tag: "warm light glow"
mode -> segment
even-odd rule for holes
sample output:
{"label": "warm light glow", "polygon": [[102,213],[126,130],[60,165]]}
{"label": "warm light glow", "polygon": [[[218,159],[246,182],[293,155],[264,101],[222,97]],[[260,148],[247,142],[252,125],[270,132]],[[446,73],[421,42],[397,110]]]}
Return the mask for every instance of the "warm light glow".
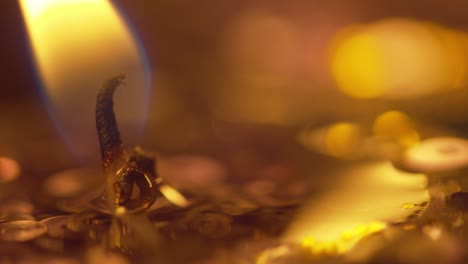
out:
{"label": "warm light glow", "polygon": [[[419,209],[423,209],[421,204],[430,198],[426,189],[427,180],[425,175],[403,172],[396,169],[388,162],[378,162],[359,166],[344,170],[341,174],[337,173],[336,178],[341,179],[341,183],[328,193],[314,199],[304,206],[292,223],[283,238],[284,242],[291,242],[300,244],[315,253],[325,254],[336,253],[343,253],[349,250],[363,237],[383,229],[388,223],[404,221],[410,215]],[[405,205],[410,203],[415,205],[412,209]]]}
{"label": "warm light glow", "polygon": [[328,155],[338,158],[346,159],[355,158],[362,154],[362,146],[364,138],[364,134],[361,127],[357,124],[348,122],[340,122],[315,129],[305,129],[299,133],[298,138],[299,142],[307,148]]}
{"label": "warm light glow", "polygon": [[184,196],[175,189],[172,187],[168,185],[161,185],[159,189],[162,194],[172,203],[180,207],[184,207],[188,206],[188,202]]}
{"label": "warm light glow", "polygon": [[6,157],[0,156],[0,183],[4,183],[12,181],[18,178],[21,172],[21,168],[17,161],[13,159]]}
{"label": "warm light glow", "polygon": [[115,73],[124,72],[127,76],[127,87],[123,89],[118,89],[116,97],[116,113],[123,130],[127,132],[125,126],[131,119],[133,127],[142,128],[138,124],[144,120],[145,116],[149,84],[149,75],[145,59],[141,51],[126,25],[110,2],[105,0],[19,0],[29,35],[31,44],[40,78],[45,89],[48,102],[53,114],[57,119],[57,125],[63,129],[75,150],[82,148],[95,150],[82,142],[95,142],[88,139],[94,137],[95,129],[93,117],[96,92],[104,80]]}
{"label": "warm light glow", "polygon": [[387,88],[383,85],[388,81],[385,80],[384,63],[383,55],[380,49],[380,41],[377,37],[367,33],[358,33],[345,39],[341,45],[337,49],[332,62],[332,72],[337,82],[340,89],[347,94],[357,98],[370,98],[378,96],[384,93]]}
{"label": "warm light glow", "polygon": [[397,111],[387,111],[378,116],[373,125],[373,131],[375,136],[384,141],[395,143],[404,148],[413,146],[419,142],[420,138],[419,134],[414,127],[412,120],[405,114],[401,112]]}
{"label": "warm light glow", "polygon": [[325,142],[327,152],[334,156],[339,157],[351,157],[356,154],[358,148],[361,143],[362,139],[362,133],[360,127],[354,124],[348,123],[337,123],[330,127],[327,132]]}
{"label": "warm light glow", "polygon": [[439,138],[433,138],[425,140],[406,151],[403,158],[403,165],[412,170],[425,172],[446,171],[468,167],[468,140],[460,138],[443,137]]}
{"label": "warm light glow", "polygon": [[309,250],[314,254],[339,254],[347,252],[354,244],[364,237],[369,235],[380,231],[386,228],[386,224],[382,222],[373,222],[366,224],[361,224],[353,228],[343,231],[342,235],[336,240],[332,241],[317,241],[314,237],[310,236],[304,237],[301,243],[302,247]]}
{"label": "warm light glow", "polygon": [[288,246],[284,245],[280,245],[280,246],[272,248],[267,249],[261,252],[259,255],[256,260],[256,264],[266,264],[275,263],[274,259],[280,258],[286,256],[291,253],[291,249]]}
{"label": "warm light glow", "polygon": [[462,33],[455,32],[437,25],[402,19],[388,19],[364,26],[347,28],[338,34],[332,45],[331,70],[339,89],[346,94],[356,98],[372,98],[379,97],[396,99],[405,98],[415,98],[437,92],[445,91],[455,88],[459,88],[466,84],[467,72],[466,42]]}

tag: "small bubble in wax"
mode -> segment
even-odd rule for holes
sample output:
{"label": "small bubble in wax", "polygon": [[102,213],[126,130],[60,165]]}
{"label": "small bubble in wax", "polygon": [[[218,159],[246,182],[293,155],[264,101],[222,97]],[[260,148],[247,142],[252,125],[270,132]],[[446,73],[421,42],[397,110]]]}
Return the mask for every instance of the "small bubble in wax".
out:
{"label": "small bubble in wax", "polygon": [[42,235],[47,232],[47,227],[42,223],[36,221],[30,220],[21,220],[19,221],[9,222],[0,224],[0,240],[13,241],[27,241],[32,240]]}
{"label": "small bubble in wax", "polygon": [[19,164],[14,160],[10,158],[6,157],[0,157],[0,183],[5,183],[10,182],[16,179],[20,174],[21,170]]}

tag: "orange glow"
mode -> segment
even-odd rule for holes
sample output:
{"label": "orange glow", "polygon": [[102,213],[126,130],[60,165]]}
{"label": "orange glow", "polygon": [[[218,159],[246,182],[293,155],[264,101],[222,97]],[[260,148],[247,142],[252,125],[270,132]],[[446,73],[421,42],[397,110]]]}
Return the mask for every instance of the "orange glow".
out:
{"label": "orange glow", "polygon": [[[119,96],[116,96],[116,114],[121,121],[121,125],[125,125],[125,121],[144,118],[146,92],[149,84],[149,78],[144,60],[136,43],[125,23],[110,2],[105,0],[70,0],[66,1],[56,0],[19,0],[34,55],[37,68],[51,108],[58,119],[58,125],[64,129],[71,142],[78,142],[84,138],[94,136],[95,131],[93,118],[96,92],[106,78],[116,73],[123,72],[127,75],[127,88],[118,90],[117,95],[122,94],[126,103],[119,103]],[[75,149],[90,148],[81,144],[76,144]]]}
{"label": "orange glow", "polygon": [[[427,179],[425,175],[399,171],[392,166],[390,162],[378,162],[366,164],[345,170],[341,175],[337,173],[336,177],[342,177],[341,183],[328,193],[312,200],[302,208],[283,237],[284,241],[300,244],[305,248],[310,249],[312,253],[329,254],[336,254],[345,253],[355,245],[361,238],[385,228],[388,223],[404,221],[406,217],[421,208],[420,204],[428,200],[429,195],[426,189]],[[407,204],[414,204],[415,206],[410,208]]]}
{"label": "orange glow", "polygon": [[375,135],[381,140],[390,142],[395,143],[402,147],[410,147],[416,144],[421,140],[419,134],[414,127],[414,125],[410,118],[405,114],[401,112],[397,111],[388,111],[381,114],[375,121],[373,125],[373,131]]}
{"label": "orange glow", "polygon": [[298,136],[299,142],[307,148],[328,155],[338,158],[346,159],[355,158],[362,154],[361,152],[364,136],[363,129],[357,124],[346,122],[338,122],[325,127],[319,128],[312,130],[308,129],[302,130]]}
{"label": "orange glow", "polygon": [[332,62],[332,72],[335,77],[339,87],[344,93],[357,98],[370,98],[378,96],[384,93],[386,89],[383,84],[387,82],[383,67],[384,63],[384,59],[380,49],[380,40],[375,36],[364,32],[346,37],[341,45],[337,49]]}
{"label": "orange glow", "polygon": [[325,141],[327,152],[334,156],[339,157],[351,157],[357,155],[357,149],[359,148],[363,138],[361,130],[359,126],[354,124],[348,123],[337,123],[332,126],[328,129]]}
{"label": "orange glow", "polygon": [[332,46],[331,71],[339,89],[347,95],[357,98],[374,98],[378,97],[395,99],[408,98],[416,98],[425,95],[462,87],[466,82],[467,74],[466,70],[467,64],[465,35],[433,24],[401,19],[388,19],[364,26],[347,29],[338,34]]}

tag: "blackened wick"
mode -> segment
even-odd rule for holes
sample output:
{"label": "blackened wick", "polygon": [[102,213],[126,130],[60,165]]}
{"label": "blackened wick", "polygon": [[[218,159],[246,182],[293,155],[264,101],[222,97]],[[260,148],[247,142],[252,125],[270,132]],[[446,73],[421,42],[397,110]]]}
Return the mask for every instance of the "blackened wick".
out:
{"label": "blackened wick", "polygon": [[[122,142],[116,120],[113,108],[113,94],[118,86],[125,83],[125,76],[122,74],[118,74],[105,81],[97,96],[96,109],[96,126],[100,144],[101,155],[106,183],[105,197],[111,207],[115,209],[123,206],[128,209],[134,211],[142,211],[152,205],[160,194],[158,187],[162,180],[157,176],[155,169],[155,159],[154,155],[143,151],[140,147],[136,147],[128,154]],[[139,195],[133,194],[134,185],[138,187]]]}

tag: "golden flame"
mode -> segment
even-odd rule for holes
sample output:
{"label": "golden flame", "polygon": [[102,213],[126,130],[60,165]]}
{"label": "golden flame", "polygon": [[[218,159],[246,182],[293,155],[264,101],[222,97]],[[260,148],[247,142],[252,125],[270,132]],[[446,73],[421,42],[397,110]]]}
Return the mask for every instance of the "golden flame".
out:
{"label": "golden flame", "polygon": [[[95,137],[94,119],[93,121],[95,97],[98,89],[106,78],[118,72],[124,72],[127,76],[127,87],[118,90],[116,98],[116,113],[120,125],[124,125],[129,120],[138,120],[146,110],[144,103],[149,82],[148,75],[144,59],[136,42],[124,21],[109,1],[103,0],[19,0],[28,32],[38,71],[53,112],[58,119],[59,124],[72,142],[76,142],[75,148],[84,147],[88,149],[93,149],[77,142],[81,139]],[[126,102],[118,103],[120,93]]]}
{"label": "golden flame", "polygon": [[357,166],[347,170],[341,175],[335,175],[341,178],[342,183],[335,187],[328,193],[316,198],[305,205],[293,221],[283,238],[285,242],[297,243],[314,254],[342,254],[347,252],[361,239],[371,234],[385,229],[388,223],[400,222],[405,220],[410,215],[415,213],[419,209],[424,209],[423,204],[428,201],[429,197],[426,187],[427,179],[425,175],[400,171],[394,168],[390,162],[376,162]]}
{"label": "golden flame", "polygon": [[387,19],[367,25],[350,26],[339,33],[332,45],[332,51],[330,64],[332,74],[339,89],[344,93],[355,98],[389,98],[393,99],[416,98],[426,95],[463,87],[467,81],[466,34],[434,24],[404,19]]}

